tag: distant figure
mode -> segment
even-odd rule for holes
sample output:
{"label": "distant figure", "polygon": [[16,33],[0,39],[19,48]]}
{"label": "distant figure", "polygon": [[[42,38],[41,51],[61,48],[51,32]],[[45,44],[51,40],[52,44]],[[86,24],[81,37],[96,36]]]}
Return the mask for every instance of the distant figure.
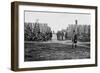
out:
{"label": "distant figure", "polygon": [[49,32],[50,37],[50,41],[52,37],[52,32]]}
{"label": "distant figure", "polygon": [[57,40],[61,40],[62,38],[62,36],[61,31],[58,31],[56,35],[57,35]]}
{"label": "distant figure", "polygon": [[77,35],[75,31],[76,30],[73,30],[72,41],[72,48],[76,47],[75,48],[77,47]]}
{"label": "distant figure", "polygon": [[62,41],[64,38],[64,34],[65,33],[61,32]]}
{"label": "distant figure", "polygon": [[56,35],[57,35],[57,40],[63,40],[64,38],[64,33],[62,31],[58,31]]}
{"label": "distant figure", "polygon": [[65,38],[67,41],[67,36],[68,36],[67,32],[65,32]]}
{"label": "distant figure", "polygon": [[59,30],[56,34],[57,36],[57,40],[60,40],[60,35],[58,34],[60,34]]}

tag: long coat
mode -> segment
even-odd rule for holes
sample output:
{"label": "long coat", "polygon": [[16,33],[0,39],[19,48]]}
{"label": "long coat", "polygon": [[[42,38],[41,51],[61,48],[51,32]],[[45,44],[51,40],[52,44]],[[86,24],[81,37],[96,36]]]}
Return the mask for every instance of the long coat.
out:
{"label": "long coat", "polygon": [[77,34],[75,32],[72,36],[72,41],[73,43],[77,43]]}

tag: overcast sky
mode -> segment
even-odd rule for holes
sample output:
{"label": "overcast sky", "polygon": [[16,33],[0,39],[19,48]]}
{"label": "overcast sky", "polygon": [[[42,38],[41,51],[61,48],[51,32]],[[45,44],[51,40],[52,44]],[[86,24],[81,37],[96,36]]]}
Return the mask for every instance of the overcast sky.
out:
{"label": "overcast sky", "polygon": [[36,22],[37,18],[38,19],[40,23],[48,23],[48,26],[50,26],[52,31],[53,31],[57,32],[58,30],[65,29],[67,28],[68,24],[75,24],[75,20],[78,20],[78,24],[85,24],[90,25],[91,23],[90,24],[91,19],[90,21],[91,17],[91,15],[90,14],[86,14],[74,13],[58,13],[54,12],[56,13],[52,12],[39,12],[29,11],[25,11],[25,22],[33,22],[31,23]]}

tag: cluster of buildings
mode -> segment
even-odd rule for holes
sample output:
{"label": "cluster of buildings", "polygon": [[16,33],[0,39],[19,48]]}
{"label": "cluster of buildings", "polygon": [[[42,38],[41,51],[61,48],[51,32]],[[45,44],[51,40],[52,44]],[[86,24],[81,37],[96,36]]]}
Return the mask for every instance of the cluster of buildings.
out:
{"label": "cluster of buildings", "polygon": [[[43,23],[35,22],[31,23],[25,22],[24,24],[25,26],[30,25],[28,26],[32,28],[31,29],[34,29],[35,26],[35,30],[36,29],[43,33],[50,32],[51,32],[51,28],[49,27],[47,23]],[[31,31],[33,32],[34,30]]]}
{"label": "cluster of buildings", "polygon": [[[86,24],[82,25],[77,25],[76,33],[79,35],[86,34],[90,35],[90,25],[84,25]],[[68,34],[69,38],[73,33],[73,30],[75,26],[76,25],[70,24],[69,24],[66,30]]]}
{"label": "cluster of buildings", "polygon": [[27,22],[25,22],[24,25],[24,39],[27,41],[46,41],[51,40],[52,36],[52,32],[50,27],[49,27],[47,23],[41,23],[37,21],[35,22],[31,22],[33,23]]}
{"label": "cluster of buildings", "polygon": [[74,29],[75,31],[75,32],[78,36],[79,37],[83,36],[84,38],[84,36],[89,37],[90,37],[90,25],[84,24],[78,24],[78,22],[79,21],[75,20],[75,24],[68,24],[68,27],[65,29],[63,29],[59,32],[63,32],[64,35],[63,36],[64,39],[69,38],[70,39],[72,37],[73,33]]}
{"label": "cluster of buildings", "polygon": [[[53,33],[51,29],[48,25],[47,23],[41,23],[37,21],[35,22],[30,23],[26,22],[25,21],[24,26],[28,27],[26,26],[28,25],[30,27],[31,31],[36,33],[36,34],[38,38],[38,32],[45,33],[43,34],[48,33],[50,33],[45,36],[49,36],[48,35],[51,37],[53,38],[51,39],[65,40],[68,38],[71,38],[73,33],[73,30],[75,30],[75,34],[76,32],[79,37],[85,35],[88,37],[90,37],[90,25],[84,24],[78,24],[78,22],[79,21],[75,20],[75,24],[68,24],[68,28],[67,26],[66,29],[61,29],[63,30],[56,32],[58,33]],[[25,30],[25,27],[24,28]],[[50,34],[51,35],[49,35],[49,34]]]}

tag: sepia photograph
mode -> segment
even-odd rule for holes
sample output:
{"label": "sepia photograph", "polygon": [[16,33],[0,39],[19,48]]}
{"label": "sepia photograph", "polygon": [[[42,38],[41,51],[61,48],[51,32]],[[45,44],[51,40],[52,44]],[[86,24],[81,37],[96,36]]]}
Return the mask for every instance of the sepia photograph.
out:
{"label": "sepia photograph", "polygon": [[90,58],[90,50],[91,50],[90,46],[91,44],[90,45],[91,38],[90,40],[91,33],[90,35],[91,25],[90,27],[91,21],[91,14],[89,13],[81,13],[63,12],[59,12],[41,11],[26,11],[28,10],[24,11],[24,61],[37,61],[54,60],[60,60],[81,59],[86,59]]}

